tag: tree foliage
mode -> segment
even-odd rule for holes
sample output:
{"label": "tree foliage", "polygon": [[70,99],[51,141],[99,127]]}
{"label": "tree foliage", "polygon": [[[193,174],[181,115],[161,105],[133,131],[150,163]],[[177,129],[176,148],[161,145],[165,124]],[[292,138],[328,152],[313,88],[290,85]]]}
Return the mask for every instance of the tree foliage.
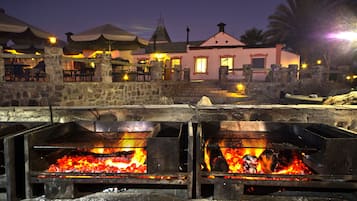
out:
{"label": "tree foliage", "polygon": [[300,54],[303,59],[310,60],[315,59],[324,52],[329,45],[325,37],[330,32],[347,28],[350,24],[351,19],[356,19],[355,0],[286,0],[285,3],[278,5],[275,12],[269,17],[269,23],[267,33],[268,41],[272,43],[283,43],[288,47]]}
{"label": "tree foliage", "polygon": [[240,41],[244,43],[248,46],[255,46],[265,44],[266,40],[265,33],[261,30],[254,27],[246,31],[245,32],[244,34],[240,36]]}

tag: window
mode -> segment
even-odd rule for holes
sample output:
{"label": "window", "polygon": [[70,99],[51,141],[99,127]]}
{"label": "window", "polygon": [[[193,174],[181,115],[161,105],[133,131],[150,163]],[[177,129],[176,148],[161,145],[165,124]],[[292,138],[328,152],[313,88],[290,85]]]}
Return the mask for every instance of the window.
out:
{"label": "window", "polygon": [[265,58],[252,58],[252,68],[265,68]]}
{"label": "window", "polygon": [[172,58],[171,61],[171,67],[173,68],[181,66],[181,59],[179,58]]}
{"label": "window", "polygon": [[227,66],[230,73],[232,71],[233,67],[233,56],[222,56],[220,59],[220,66]]}
{"label": "window", "polygon": [[207,73],[207,67],[208,63],[207,62],[208,58],[206,57],[196,57],[195,60],[195,73]]}

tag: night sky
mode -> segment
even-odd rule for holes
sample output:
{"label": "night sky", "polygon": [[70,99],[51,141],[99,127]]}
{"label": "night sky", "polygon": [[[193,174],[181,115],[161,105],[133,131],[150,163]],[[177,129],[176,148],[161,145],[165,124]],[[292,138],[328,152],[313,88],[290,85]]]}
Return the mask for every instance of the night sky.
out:
{"label": "night sky", "polygon": [[116,0],[21,0],[1,0],[0,5],[7,14],[22,20],[37,27],[54,34],[61,39],[65,40],[65,33],[68,32],[78,33],[97,26],[109,23],[126,30],[146,39],[150,39],[153,32],[156,27],[161,15],[172,41],[186,41],[186,27],[190,26],[190,40],[203,40],[207,39],[218,31],[217,24],[223,21],[226,25],[225,31],[230,34],[238,38],[247,30],[255,27],[261,29],[266,30],[268,23],[268,16],[273,14],[278,4],[285,2],[285,0],[183,0],[130,0],[128,1]]}

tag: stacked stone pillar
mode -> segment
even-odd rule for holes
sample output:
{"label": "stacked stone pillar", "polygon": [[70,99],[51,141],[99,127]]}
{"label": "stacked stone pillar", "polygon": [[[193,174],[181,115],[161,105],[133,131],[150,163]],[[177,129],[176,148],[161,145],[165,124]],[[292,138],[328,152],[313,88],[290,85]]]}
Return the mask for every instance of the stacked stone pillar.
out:
{"label": "stacked stone pillar", "polygon": [[321,65],[315,65],[317,66],[312,66],[310,67],[311,73],[311,78],[317,82],[320,83],[323,81],[324,81],[323,72],[323,68],[325,68]]}
{"label": "stacked stone pillar", "polygon": [[62,48],[54,47],[45,47],[45,51],[44,60],[46,67],[46,78],[48,82],[58,84],[63,83],[63,68],[61,64],[61,60],[63,55],[63,51]]}
{"label": "stacked stone pillar", "polygon": [[152,62],[151,71],[150,70],[151,74],[151,80],[162,80],[162,69],[163,71],[162,67],[163,63],[158,61],[154,62]]}
{"label": "stacked stone pillar", "polygon": [[243,67],[243,72],[244,80],[247,82],[251,82],[253,78],[253,72],[251,64],[244,64]]}
{"label": "stacked stone pillar", "polygon": [[290,65],[288,65],[289,75],[289,82],[293,82],[297,81],[298,77],[298,65],[294,64]]}
{"label": "stacked stone pillar", "polygon": [[103,54],[101,61],[99,65],[99,69],[96,69],[97,73],[100,73],[101,77],[101,81],[105,83],[111,83],[112,81],[112,66],[110,61],[111,59],[111,55]]}
{"label": "stacked stone pillar", "polygon": [[281,75],[280,77],[280,75],[281,65],[276,64],[272,64],[271,67],[271,81],[274,82],[279,82],[280,80]]}
{"label": "stacked stone pillar", "polygon": [[219,81],[222,81],[223,82],[228,80],[228,66],[220,66],[219,71]]}
{"label": "stacked stone pillar", "polygon": [[190,68],[184,68],[183,73],[183,80],[187,82],[191,81],[190,80]]}

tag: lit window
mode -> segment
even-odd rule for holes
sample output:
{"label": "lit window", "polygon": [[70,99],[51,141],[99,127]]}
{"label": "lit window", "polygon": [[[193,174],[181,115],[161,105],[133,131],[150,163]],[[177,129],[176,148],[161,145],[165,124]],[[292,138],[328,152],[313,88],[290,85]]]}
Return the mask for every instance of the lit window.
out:
{"label": "lit window", "polygon": [[171,67],[174,68],[176,67],[174,66],[181,66],[181,59],[179,58],[174,58],[172,59],[171,60]]}
{"label": "lit window", "polygon": [[265,68],[265,58],[252,58],[252,63],[251,63],[253,68]]}
{"label": "lit window", "polygon": [[229,71],[232,71],[233,67],[233,57],[231,56],[223,56],[225,57],[221,57],[220,62],[220,66],[227,66]]}
{"label": "lit window", "polygon": [[207,73],[207,57],[196,57],[195,60],[195,73]]}

